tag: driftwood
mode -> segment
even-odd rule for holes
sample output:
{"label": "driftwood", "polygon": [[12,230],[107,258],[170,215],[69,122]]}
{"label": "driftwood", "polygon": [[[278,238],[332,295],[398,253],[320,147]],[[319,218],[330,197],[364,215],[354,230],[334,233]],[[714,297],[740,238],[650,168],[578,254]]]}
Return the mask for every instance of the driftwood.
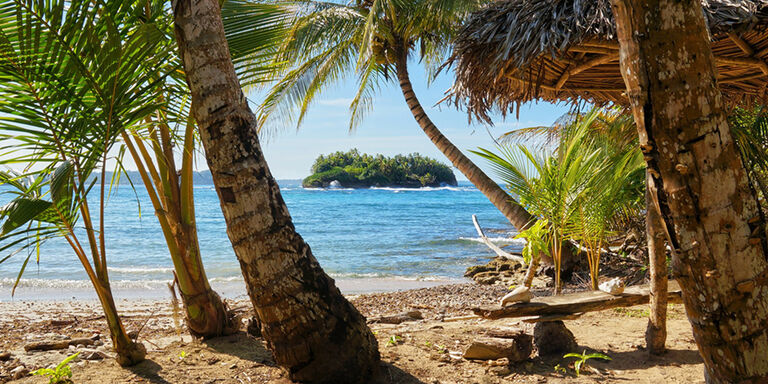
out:
{"label": "driftwood", "polygon": [[399,324],[405,322],[421,320],[423,319],[423,314],[419,311],[410,311],[403,313],[394,315],[382,316],[371,319],[369,319],[368,323],[396,324]]}
{"label": "driftwood", "polygon": [[91,338],[75,338],[77,339],[61,340],[53,340],[32,342],[25,345],[24,346],[25,351],[43,351],[54,350],[67,349],[71,345],[75,346],[80,345],[84,345],[89,346],[94,344],[94,340]]}
{"label": "driftwood", "polygon": [[463,354],[463,358],[471,360],[494,360],[502,358],[507,358],[511,362],[516,362],[523,361],[528,359],[533,349],[533,337],[522,332],[515,335],[511,338],[480,337],[473,341]]}
{"label": "driftwood", "polygon": [[473,222],[479,236],[482,240],[491,250],[495,252],[497,256],[501,257],[518,262],[525,265],[524,258],[509,253],[505,251],[496,245],[489,239],[485,236],[484,232],[480,226],[476,216],[473,213],[472,218]]}
{"label": "driftwood", "polygon": [[[562,315],[604,310],[619,307],[626,307],[649,303],[650,298],[648,285],[629,287],[620,295],[612,295],[599,291],[592,291],[537,298],[528,303],[518,303],[504,307],[497,306],[499,305],[474,308],[473,312],[478,316],[488,319],[510,318],[536,316]],[[676,281],[670,281],[668,291],[668,301],[672,303],[682,303],[681,291]]]}

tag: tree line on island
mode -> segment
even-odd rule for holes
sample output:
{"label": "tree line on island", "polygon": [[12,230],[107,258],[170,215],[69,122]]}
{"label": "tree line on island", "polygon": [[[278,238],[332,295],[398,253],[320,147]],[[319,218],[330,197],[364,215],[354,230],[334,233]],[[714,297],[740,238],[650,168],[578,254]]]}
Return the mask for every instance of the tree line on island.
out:
{"label": "tree line on island", "polygon": [[361,154],[356,148],[346,152],[339,151],[328,155],[320,155],[315,161],[311,169],[312,174],[303,180],[302,187],[309,188],[343,187],[348,188],[388,187],[418,188],[425,187],[453,186],[457,185],[456,177],[450,167],[433,159],[422,156],[416,153],[407,155],[397,155],[393,157],[386,157],[380,154],[376,155]]}
{"label": "tree line on island", "polygon": [[[374,104],[371,97],[385,84],[397,82],[419,128],[518,229],[537,228],[546,233],[540,253],[564,259],[560,229],[583,222],[585,230],[572,233],[592,241],[591,272],[598,262],[605,232],[574,206],[567,221],[564,212],[544,212],[564,206],[538,200],[543,194],[529,193],[522,207],[466,157],[433,124],[414,93],[407,66],[415,55],[432,75],[440,70],[465,19],[488,2],[423,0],[401,1],[379,0],[342,4],[307,1],[297,4],[203,0],[162,1],[0,0],[0,165],[24,164],[20,171],[0,173],[0,183],[11,187],[12,202],[0,209],[0,263],[24,254],[19,279],[41,243],[53,237],[65,238],[100,298],[119,364],[129,366],[145,360],[146,348],[125,331],[109,285],[104,200],[115,178],[107,178],[107,164],[115,164],[114,175],[121,175],[126,154],[135,162],[162,226],[192,335],[211,338],[237,331],[239,323],[208,283],[197,242],[192,181],[193,153],[199,141],[203,145],[231,240],[263,338],[291,379],[302,382],[365,383],[380,369],[378,345],[363,316],[344,297],[298,233],[262,152],[258,132],[276,117],[300,124],[310,103],[327,86],[352,74],[360,81],[351,106],[351,129]],[[766,288],[765,183],[743,167],[764,162],[765,140],[750,148],[736,148],[717,86],[705,17],[699,1],[612,0],[625,80],[631,94],[642,156],[634,150],[632,166],[612,173],[635,181],[631,202],[639,201],[639,155],[648,168],[646,211],[659,214],[673,263],[710,382],[763,382],[768,375],[768,352]],[[353,153],[320,158],[313,168],[318,184],[333,181],[367,184],[400,183],[423,186],[456,180],[448,167],[415,155],[389,159]],[[551,181],[564,202],[577,190],[596,193],[603,180],[593,181],[593,190],[564,187],[559,175],[590,155],[577,159],[562,151],[542,160],[529,155],[526,162],[552,172],[553,180],[509,174],[509,183]],[[271,89],[254,115],[240,86],[270,85]],[[483,152],[497,164],[515,160]],[[567,7],[579,8],[579,0],[557,0]],[[740,158],[739,151],[757,154],[757,161]],[[485,66],[497,81],[505,76]],[[680,37],[668,47],[671,34]],[[609,1],[594,2],[606,9]]]}

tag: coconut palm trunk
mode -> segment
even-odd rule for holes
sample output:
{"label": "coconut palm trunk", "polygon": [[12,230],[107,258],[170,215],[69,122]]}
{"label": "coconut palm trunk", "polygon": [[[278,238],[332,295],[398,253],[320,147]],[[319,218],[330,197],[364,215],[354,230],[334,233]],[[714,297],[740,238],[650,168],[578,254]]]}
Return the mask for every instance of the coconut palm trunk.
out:
{"label": "coconut palm trunk", "polygon": [[768,245],[765,238],[765,221],[732,138],[716,79],[716,71],[706,23],[700,0],[612,0],[620,48],[621,68],[636,121],[641,145],[651,176],[649,186],[654,205],[658,207],[672,253],[672,269],[682,289],[683,299],[698,347],[705,364],[707,381],[711,383],[768,382],[768,290]]}
{"label": "coconut palm trunk", "polygon": [[[650,314],[645,336],[647,349],[652,354],[660,354],[664,352],[667,334],[666,323],[668,299],[668,278],[664,232],[657,208],[653,206],[653,201],[650,191],[646,188],[646,230],[650,277]],[[650,178],[648,173],[646,180]]]}
{"label": "coconut palm trunk", "polygon": [[291,379],[304,382],[333,383],[366,383],[379,365],[378,346],[362,315],[343,297],[332,279],[324,273],[308,246],[295,229],[277,183],[270,172],[259,144],[256,121],[243,94],[231,60],[222,22],[218,0],[181,0],[173,4],[177,40],[192,98],[192,106],[227,226],[227,231],[242,269],[248,293],[261,324],[262,334],[274,354],[276,362],[287,369]]}
{"label": "coconut palm trunk", "polygon": [[174,272],[186,314],[186,322],[191,335],[205,338],[221,336],[233,333],[239,329],[236,317],[230,312],[218,294],[211,288],[205,272],[200,251],[194,209],[193,175],[194,127],[191,123],[186,127],[182,149],[182,160],[181,177],[177,174],[169,129],[164,123],[154,127],[150,119],[150,133],[155,155],[154,162],[142,139],[137,136],[133,137],[126,132],[122,133],[123,141],[137,166],[138,170],[156,213],[174,265]]}
{"label": "coconut palm trunk", "polygon": [[407,49],[400,49],[397,56],[396,69],[398,81],[405,100],[416,121],[427,136],[446,157],[477,189],[481,191],[496,208],[514,225],[517,230],[524,230],[535,222],[533,216],[520,205],[495,182],[467,157],[446,137],[437,128],[424,110],[415,93],[409,77],[407,65]]}

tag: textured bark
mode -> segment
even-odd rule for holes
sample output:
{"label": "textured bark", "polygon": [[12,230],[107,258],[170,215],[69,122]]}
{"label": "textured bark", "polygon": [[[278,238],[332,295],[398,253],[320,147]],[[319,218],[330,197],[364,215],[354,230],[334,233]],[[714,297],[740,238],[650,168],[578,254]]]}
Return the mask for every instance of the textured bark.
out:
{"label": "textured bark", "polygon": [[476,188],[482,192],[499,211],[519,230],[526,229],[535,222],[535,218],[506,193],[499,185],[490,178],[439,131],[424,110],[414,92],[409,76],[407,66],[407,54],[398,54],[399,59],[396,65],[398,80],[405,100],[419,126],[434,144],[448,159]]}
{"label": "textured bark", "polygon": [[[668,274],[666,261],[665,238],[664,232],[657,208],[653,204],[653,200],[649,190],[646,190],[646,224],[647,242],[650,270],[650,314],[645,336],[647,349],[652,354],[660,354],[664,352],[667,333],[666,327],[667,305]],[[647,179],[651,176],[647,174]]]}
{"label": "textured bark", "polygon": [[768,318],[768,299],[765,225],[757,200],[749,187],[746,173],[730,133],[715,75],[715,68],[701,3],[697,0],[612,0],[620,46],[621,66],[651,178],[649,186],[654,203],[659,208],[668,243],[672,249],[672,270],[680,284],[687,312],[699,350],[705,363],[707,380],[712,383],[765,382],[768,378],[768,336],[765,325]]}
{"label": "textured bark", "polygon": [[192,93],[192,106],[227,226],[227,231],[245,278],[248,292],[261,323],[263,336],[274,353],[275,361],[287,369],[292,380],[305,382],[328,383],[366,383],[380,363],[377,342],[365,323],[364,317],[343,297],[332,279],[324,273],[309,247],[295,230],[277,184],[269,171],[258,140],[255,117],[248,106],[237,79],[226,42],[218,0],[183,0],[173,3],[177,39],[188,83]]}

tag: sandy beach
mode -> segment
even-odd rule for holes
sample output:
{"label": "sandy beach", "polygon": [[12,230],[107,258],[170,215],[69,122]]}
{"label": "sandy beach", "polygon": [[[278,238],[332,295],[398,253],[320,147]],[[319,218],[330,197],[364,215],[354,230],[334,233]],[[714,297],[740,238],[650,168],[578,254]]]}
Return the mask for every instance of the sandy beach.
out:
{"label": "sandy beach", "polygon": [[[591,313],[565,324],[575,334],[580,350],[603,352],[614,360],[606,362],[592,360],[577,379],[571,361],[560,356],[539,357],[534,353],[529,360],[507,366],[494,361],[473,361],[462,359],[461,354],[478,336],[495,329],[518,328],[530,333],[533,326],[513,319],[490,321],[471,317],[471,306],[494,303],[508,290],[504,287],[464,283],[389,292],[346,295],[369,320],[406,311],[419,311],[424,319],[396,324],[371,323],[382,355],[382,371],[378,383],[560,383],[583,382],[617,383],[621,382],[690,383],[703,382],[703,365],[696,349],[688,322],[680,305],[670,305],[668,352],[661,356],[650,356],[643,348],[648,306]],[[120,368],[113,359],[105,323],[97,301],[85,299],[61,301],[45,300],[18,300],[0,303],[0,352],[11,352],[11,357],[0,364],[0,382],[12,381],[11,371],[21,366],[28,371],[55,364],[76,351],[100,350],[106,358],[98,360],[80,360],[72,364],[75,383],[288,383],[285,373],[275,364],[262,339],[242,333],[206,341],[194,340],[178,324],[169,298],[120,298],[117,303],[128,331],[139,331],[138,339],[149,349],[148,360],[130,369]],[[97,345],[79,348],[75,345],[64,351],[25,352],[23,346],[34,339],[98,337]],[[249,301],[243,298],[227,299],[230,306],[244,319],[250,318],[252,311]],[[45,383],[41,377],[26,376],[14,382],[29,383]],[[566,367],[566,373],[556,368]]]}

